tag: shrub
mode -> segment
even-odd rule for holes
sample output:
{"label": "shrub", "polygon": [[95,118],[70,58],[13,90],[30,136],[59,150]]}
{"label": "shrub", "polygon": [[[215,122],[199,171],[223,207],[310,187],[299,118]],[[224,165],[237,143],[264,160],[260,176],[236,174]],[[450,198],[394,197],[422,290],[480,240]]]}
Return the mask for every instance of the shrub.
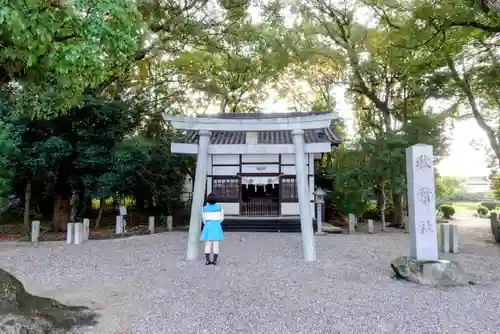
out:
{"label": "shrub", "polygon": [[444,204],[440,206],[440,210],[443,214],[443,217],[447,219],[449,219],[455,214],[455,210],[453,206],[448,204]]}
{"label": "shrub", "polygon": [[482,205],[477,208],[477,212],[478,214],[483,216],[488,214],[488,208],[484,206],[483,207]]}
{"label": "shrub", "polygon": [[481,206],[485,207],[489,211],[495,210],[495,209],[497,205],[496,203],[492,202],[485,202],[481,203]]}

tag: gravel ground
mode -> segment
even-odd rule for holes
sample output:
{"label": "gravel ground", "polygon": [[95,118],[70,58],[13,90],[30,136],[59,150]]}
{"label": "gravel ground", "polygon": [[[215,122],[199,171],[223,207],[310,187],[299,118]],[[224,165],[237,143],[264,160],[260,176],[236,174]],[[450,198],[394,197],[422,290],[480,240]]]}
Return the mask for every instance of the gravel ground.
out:
{"label": "gravel ground", "polygon": [[78,333],[308,333],[500,333],[500,318],[498,314],[500,303],[500,248],[491,242],[485,226],[463,236],[462,254],[448,256],[458,261],[481,280],[478,286],[455,288],[430,288],[392,279],[389,263],[393,258],[407,253],[408,235],[396,232],[375,234],[333,235],[317,238],[318,262],[311,264],[302,262],[300,234],[226,233],[226,240],[221,245],[221,255],[219,266],[205,266],[201,259],[195,263],[186,263],[184,259],[188,233],[176,232],[106,241],[91,241],[79,246],[67,246],[64,242],[42,243],[37,245],[0,243],[0,266],[20,278],[31,293],[54,298],[64,303],[91,306],[101,314],[99,324],[94,328],[76,329]]}

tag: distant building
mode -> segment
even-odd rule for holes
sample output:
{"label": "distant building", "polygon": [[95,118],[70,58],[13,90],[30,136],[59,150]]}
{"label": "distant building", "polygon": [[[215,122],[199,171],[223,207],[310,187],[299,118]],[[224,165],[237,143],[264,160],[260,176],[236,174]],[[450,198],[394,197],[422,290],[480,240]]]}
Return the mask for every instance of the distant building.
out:
{"label": "distant building", "polygon": [[490,184],[489,180],[487,176],[473,176],[467,178],[464,184],[465,188],[468,193],[486,193],[491,191]]}

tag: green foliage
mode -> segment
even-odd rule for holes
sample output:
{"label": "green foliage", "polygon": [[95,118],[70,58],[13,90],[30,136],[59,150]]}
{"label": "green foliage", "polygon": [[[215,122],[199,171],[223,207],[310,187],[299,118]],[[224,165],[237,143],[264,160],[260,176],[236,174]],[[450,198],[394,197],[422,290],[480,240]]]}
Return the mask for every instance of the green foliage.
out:
{"label": "green foliage", "polygon": [[465,192],[465,190],[460,179],[452,177],[446,176],[441,176],[436,171],[435,180],[435,188],[436,200],[441,201],[449,201],[453,200],[457,198],[459,194]]}
{"label": "green foliage", "polygon": [[446,204],[444,204],[440,206],[440,210],[442,213],[444,218],[449,219],[456,213],[455,209],[452,205]]}
{"label": "green foliage", "polygon": [[478,214],[483,216],[487,215],[489,210],[488,209],[487,207],[481,205],[477,208],[477,212]]}
{"label": "green foliage", "polygon": [[482,201],[481,206],[485,207],[490,211],[495,210],[497,206],[497,203],[493,202],[483,202]]}
{"label": "green foliage", "polygon": [[40,118],[50,118],[80,103],[85,90],[98,85],[108,79],[110,75],[114,75],[117,68],[129,63],[137,51],[138,42],[143,26],[139,13],[133,1],[100,0],[96,3],[85,1],[67,1],[63,0],[49,1],[36,0],[22,1],[18,0],[8,1],[0,1],[0,27],[2,31],[0,38],[2,46],[0,50],[0,86],[14,82],[20,85],[13,103],[17,114]]}

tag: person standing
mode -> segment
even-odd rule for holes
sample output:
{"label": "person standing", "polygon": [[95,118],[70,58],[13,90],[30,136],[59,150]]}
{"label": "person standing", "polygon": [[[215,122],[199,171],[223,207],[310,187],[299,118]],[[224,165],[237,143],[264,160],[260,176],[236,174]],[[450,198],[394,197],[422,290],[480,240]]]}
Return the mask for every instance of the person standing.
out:
{"label": "person standing", "polygon": [[[217,263],[219,252],[219,242],[224,239],[223,231],[221,224],[224,219],[224,214],[222,206],[216,202],[216,196],[211,192],[207,197],[207,204],[203,208],[202,219],[204,224],[201,235],[200,240],[205,241],[205,250],[206,266],[211,264],[216,265]],[[213,261],[210,260],[210,254],[213,249]]]}

